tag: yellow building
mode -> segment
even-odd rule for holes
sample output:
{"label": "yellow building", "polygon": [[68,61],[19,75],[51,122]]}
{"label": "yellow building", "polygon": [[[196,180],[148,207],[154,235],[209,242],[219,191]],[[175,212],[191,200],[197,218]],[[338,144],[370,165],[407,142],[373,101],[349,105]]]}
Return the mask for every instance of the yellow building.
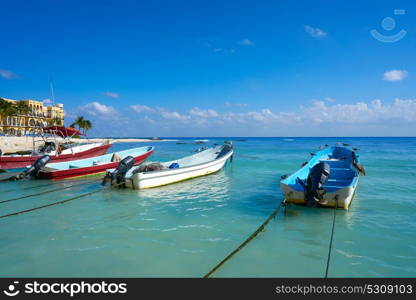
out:
{"label": "yellow building", "polygon": [[0,97],[0,99],[4,100],[13,104],[17,104],[19,101],[23,101],[29,107],[30,111],[28,114],[22,115],[7,116],[7,117],[0,115],[0,134],[25,135],[23,134],[39,133],[42,127],[50,125],[55,125],[62,126],[64,123],[64,115],[63,104],[58,104],[54,106],[45,106],[42,101],[28,100],[15,100],[3,98]]}

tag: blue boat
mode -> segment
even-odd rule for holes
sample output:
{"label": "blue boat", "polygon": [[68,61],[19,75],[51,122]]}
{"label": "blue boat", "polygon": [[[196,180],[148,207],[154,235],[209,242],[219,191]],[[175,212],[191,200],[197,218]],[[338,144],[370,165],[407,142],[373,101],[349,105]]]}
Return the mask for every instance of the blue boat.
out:
{"label": "blue boat", "polygon": [[360,173],[365,174],[364,168],[360,163],[360,158],[356,151],[357,149],[348,147],[346,144],[343,146],[321,147],[320,151],[316,153],[311,153],[312,158],[297,171],[291,175],[283,176],[280,183],[280,187],[285,197],[286,203],[291,203],[311,206],[332,207],[348,209],[356,191]]}

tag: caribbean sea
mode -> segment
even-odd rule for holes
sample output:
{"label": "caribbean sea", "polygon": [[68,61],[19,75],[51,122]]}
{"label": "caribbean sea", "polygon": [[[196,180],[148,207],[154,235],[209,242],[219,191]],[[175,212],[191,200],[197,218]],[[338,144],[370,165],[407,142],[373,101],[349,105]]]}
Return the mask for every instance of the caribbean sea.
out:
{"label": "caribbean sea", "polygon": [[[229,140],[234,142],[234,160],[218,173],[167,186],[141,191],[115,188],[72,201],[23,214],[0,219],[0,277],[68,277],[77,276],[98,277],[202,277],[255,230],[284,199],[279,187],[280,176],[296,171],[322,144],[333,144],[338,141],[348,143],[357,148],[367,172],[367,176],[361,176],[357,192],[349,210],[337,210],[331,259],[329,267],[329,277],[416,277],[416,138],[212,138],[178,138],[185,145],[174,142],[136,143],[115,143],[109,152],[148,145],[155,146],[155,153],[149,160],[170,160],[192,154],[195,149]],[[334,212],[330,209],[309,208],[289,205],[285,216],[282,211],[268,225],[262,233],[215,273],[213,277],[323,277],[325,273]],[[99,179],[85,179],[58,181],[34,180],[0,183],[0,201],[54,189],[54,192],[0,204],[1,215],[51,203],[101,188]],[[201,139],[209,140],[206,145],[197,145],[192,142]],[[65,189],[75,183],[86,183]]]}

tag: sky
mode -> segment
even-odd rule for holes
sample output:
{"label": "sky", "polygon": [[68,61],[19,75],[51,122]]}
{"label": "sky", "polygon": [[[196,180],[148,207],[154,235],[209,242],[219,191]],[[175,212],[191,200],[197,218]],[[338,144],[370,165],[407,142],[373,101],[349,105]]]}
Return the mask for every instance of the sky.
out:
{"label": "sky", "polygon": [[78,115],[90,119],[94,125],[89,136],[111,136],[132,137],[159,136],[163,137],[244,136],[416,136],[416,1],[268,1],[256,0],[220,1],[212,0],[177,1],[102,1],[42,1],[0,0],[0,97],[15,99],[36,99],[50,105],[52,101],[50,81],[53,85],[55,103],[64,103],[66,126]]}

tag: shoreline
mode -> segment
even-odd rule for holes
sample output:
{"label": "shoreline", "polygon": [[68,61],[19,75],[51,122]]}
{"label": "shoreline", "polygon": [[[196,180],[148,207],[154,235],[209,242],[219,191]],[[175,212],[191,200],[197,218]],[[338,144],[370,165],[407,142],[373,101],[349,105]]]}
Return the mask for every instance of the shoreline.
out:
{"label": "shoreline", "polygon": [[101,142],[119,143],[138,142],[175,142],[179,140],[175,139],[154,139],[134,138],[97,138],[85,139],[71,138],[70,140],[71,142],[80,143]]}
{"label": "shoreline", "polygon": [[[20,151],[32,150],[35,143],[35,149],[44,144],[43,143],[43,139],[40,137],[20,136],[22,137],[10,136],[0,136],[0,150],[4,153],[9,153],[13,152]],[[176,139],[153,139],[131,138],[96,138],[86,139],[72,138],[68,140],[75,143],[89,143],[98,142],[121,143],[138,142],[142,143],[165,142],[172,142],[179,141]],[[65,139],[58,137],[55,139],[58,141],[62,141]]]}

